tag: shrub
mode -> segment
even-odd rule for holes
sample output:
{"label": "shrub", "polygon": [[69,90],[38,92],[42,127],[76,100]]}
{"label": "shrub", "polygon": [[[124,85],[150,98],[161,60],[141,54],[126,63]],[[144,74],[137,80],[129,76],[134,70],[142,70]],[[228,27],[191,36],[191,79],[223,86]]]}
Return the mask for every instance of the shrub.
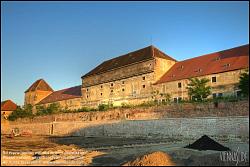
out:
{"label": "shrub", "polygon": [[33,118],[34,114],[33,116],[32,110],[32,106],[25,106],[25,108],[21,108],[19,105],[16,110],[15,110],[9,115],[8,120],[13,121],[19,118],[24,118],[26,117]]}
{"label": "shrub", "polygon": [[36,115],[48,115],[57,113],[62,112],[63,112],[59,104],[57,103],[54,103],[50,104],[47,108],[43,106],[38,106],[36,107],[37,111]]}
{"label": "shrub", "polygon": [[83,107],[79,109],[78,108],[77,112],[87,112],[91,111],[91,108],[87,107]]}
{"label": "shrub", "polygon": [[243,96],[248,97],[249,95],[249,73],[247,69],[245,72],[240,75],[239,88],[241,89]]}
{"label": "shrub", "polygon": [[113,105],[111,104],[112,105],[108,104],[101,104],[98,106],[98,110],[101,111],[107,111],[109,109],[113,108]]}
{"label": "shrub", "polygon": [[130,105],[128,104],[123,102],[121,105],[121,108],[132,108],[133,106],[134,105]]}

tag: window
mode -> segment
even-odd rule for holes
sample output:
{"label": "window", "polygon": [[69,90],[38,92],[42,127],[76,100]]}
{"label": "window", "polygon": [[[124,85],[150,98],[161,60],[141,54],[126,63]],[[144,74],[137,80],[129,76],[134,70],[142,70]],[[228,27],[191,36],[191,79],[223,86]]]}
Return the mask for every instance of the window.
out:
{"label": "window", "polygon": [[216,82],[216,77],[212,77],[212,82]]}
{"label": "window", "polygon": [[111,93],[113,93],[113,90],[111,90]]}
{"label": "window", "polygon": [[89,97],[87,94],[87,99]]}
{"label": "window", "polygon": [[178,88],[181,88],[182,86],[180,81],[178,84]]}
{"label": "window", "polygon": [[102,95],[104,93],[101,93],[101,97]]}
{"label": "window", "polygon": [[145,88],[145,85],[141,86],[144,88]]}
{"label": "window", "polygon": [[218,93],[218,97],[222,97],[223,95],[223,93]]}
{"label": "window", "polygon": [[122,84],[126,83],[124,82],[126,81],[122,81]]}
{"label": "window", "polygon": [[214,93],[212,94],[213,98],[216,98],[216,93]]}
{"label": "window", "polygon": [[177,103],[177,100],[179,99],[175,98],[174,97],[174,102]]}
{"label": "window", "polygon": [[237,97],[241,97],[242,93],[242,91],[236,91],[236,95]]}
{"label": "window", "polygon": [[123,87],[122,91],[124,92],[125,90]]}
{"label": "window", "polygon": [[87,87],[86,91],[88,92],[89,90]]}
{"label": "window", "polygon": [[102,84],[101,87],[102,88],[103,88]]}
{"label": "window", "polygon": [[141,78],[144,80],[145,80],[145,77]]}
{"label": "window", "polygon": [[113,83],[111,83],[111,86],[113,86]]}
{"label": "window", "polygon": [[178,97],[178,102],[182,101],[182,97]]}

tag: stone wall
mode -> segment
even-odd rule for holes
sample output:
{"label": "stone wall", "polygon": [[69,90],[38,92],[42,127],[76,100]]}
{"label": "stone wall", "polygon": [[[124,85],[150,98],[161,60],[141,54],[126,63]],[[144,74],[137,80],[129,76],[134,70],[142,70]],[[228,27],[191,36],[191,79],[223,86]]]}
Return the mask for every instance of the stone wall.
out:
{"label": "stone wall", "polygon": [[217,109],[213,103],[197,104],[187,103],[179,104],[173,103],[169,105],[165,105],[148,107],[124,108],[118,108],[106,111],[83,112],[75,113],[63,113],[51,115],[34,117],[33,119],[26,118],[18,119],[11,124],[17,124],[42,123],[48,123],[54,121],[99,121],[122,120],[131,120],[152,119],[175,118],[183,118],[202,117],[206,117],[211,116],[215,117],[218,116],[222,117],[233,116],[244,116],[249,115],[249,103],[248,99],[243,101],[235,102],[219,102]]}
{"label": "stone wall", "polygon": [[10,124],[0,129],[2,134],[9,133],[12,128],[19,128],[20,131],[32,131],[32,133],[37,135],[74,136],[100,137],[104,136],[121,137],[152,137],[156,138],[175,137],[188,138],[199,137],[205,134],[210,136],[223,137],[249,138],[249,117],[206,117],[204,118],[173,118],[154,120],[137,120],[109,121],[104,121],[86,122],[78,121],[74,122],[70,121],[66,122],[37,123],[27,124]]}

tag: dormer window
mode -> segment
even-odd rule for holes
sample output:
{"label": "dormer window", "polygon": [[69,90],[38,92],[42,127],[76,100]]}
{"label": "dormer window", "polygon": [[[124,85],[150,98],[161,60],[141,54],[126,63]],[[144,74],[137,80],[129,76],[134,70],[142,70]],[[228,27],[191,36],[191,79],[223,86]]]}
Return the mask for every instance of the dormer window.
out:
{"label": "dormer window", "polygon": [[226,68],[230,66],[230,64],[228,63],[226,64],[225,64],[222,66]]}
{"label": "dormer window", "polygon": [[179,65],[179,70],[181,70],[185,67],[182,65],[180,67]]}
{"label": "dormer window", "polygon": [[202,69],[198,68],[200,69],[195,70],[195,72],[202,72]]}
{"label": "dormer window", "polygon": [[215,60],[216,61],[220,60],[220,57],[216,57]]}

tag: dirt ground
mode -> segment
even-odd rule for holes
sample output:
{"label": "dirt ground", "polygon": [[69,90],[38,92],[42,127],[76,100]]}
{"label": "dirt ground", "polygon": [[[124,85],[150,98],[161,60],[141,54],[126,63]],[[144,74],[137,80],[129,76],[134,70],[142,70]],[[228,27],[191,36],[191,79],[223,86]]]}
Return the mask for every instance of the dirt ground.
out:
{"label": "dirt ground", "polygon": [[[239,155],[234,159],[222,158],[222,152],[218,151],[200,151],[182,148],[193,141],[187,140],[165,139],[125,138],[101,138],[67,137],[54,137],[42,136],[22,137],[8,138],[2,135],[1,138],[1,165],[5,166],[30,165],[38,165],[43,166],[50,165],[54,166],[58,165],[91,166],[119,166],[146,154],[157,151],[161,151],[168,154],[176,165],[183,166],[202,165],[200,166],[215,165],[233,165],[231,166],[249,165],[249,145],[248,141],[218,141],[222,144],[228,147]],[[244,157],[238,158],[241,153],[244,153]]]}

